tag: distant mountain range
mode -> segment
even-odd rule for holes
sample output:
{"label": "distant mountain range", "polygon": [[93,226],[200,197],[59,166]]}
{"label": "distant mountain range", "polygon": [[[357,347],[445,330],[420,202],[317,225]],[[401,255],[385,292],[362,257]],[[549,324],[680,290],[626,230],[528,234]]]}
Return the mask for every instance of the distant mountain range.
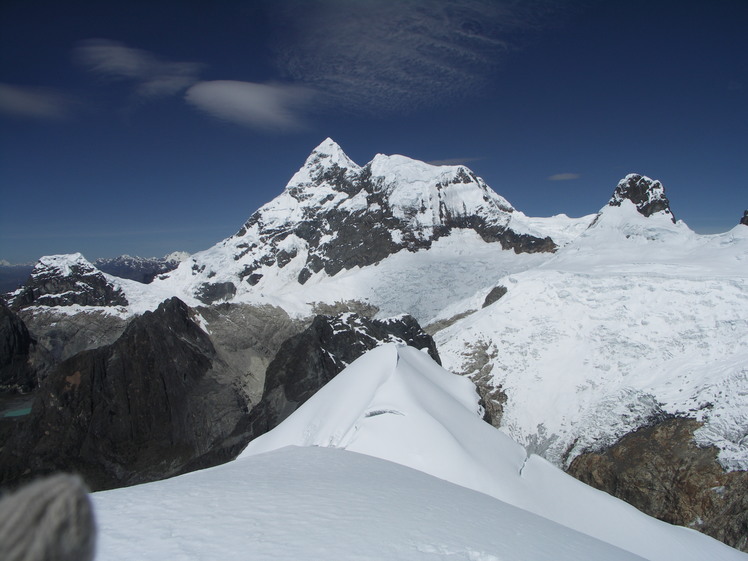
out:
{"label": "distant mountain range", "polygon": [[[256,211],[234,235],[179,262],[126,257],[90,263],[80,254],[43,257],[22,286],[7,295],[8,311],[24,323],[33,341],[14,346],[13,379],[42,384],[44,399],[33,411],[15,453],[20,462],[31,453],[25,446],[46,426],[68,426],[60,417],[46,418],[59,402],[84,409],[77,432],[67,434],[65,458],[85,456],[102,465],[119,465],[123,480],[86,464],[93,480],[105,487],[157,479],[230,459],[251,440],[281,422],[361,354],[388,341],[432,347],[446,369],[470,380],[476,386],[484,419],[528,451],[663,520],[700,530],[747,551],[748,517],[743,506],[748,498],[748,370],[748,225],[741,223],[723,234],[698,235],[676,218],[661,182],[635,173],[622,178],[598,213],[582,217],[527,217],[464,166],[435,166],[400,156],[379,155],[362,167],[352,161],[335,142],[327,138],[310,155],[279,196]],[[145,372],[157,367],[159,384],[138,386],[138,400],[123,397],[129,385],[114,381],[128,372]],[[147,412],[173,407],[175,402],[213,403],[228,414],[211,422],[211,407],[195,406],[195,417],[174,408],[166,417]],[[137,434],[152,445],[145,460],[111,434]],[[46,459],[63,456],[50,443],[36,445]],[[171,370],[190,362],[183,378]],[[6,340],[22,341],[20,326]],[[85,385],[87,371],[101,386]],[[99,435],[96,446],[84,437],[93,432]],[[110,420],[109,410],[122,417],[120,425]],[[179,453],[168,446],[180,441]]]}

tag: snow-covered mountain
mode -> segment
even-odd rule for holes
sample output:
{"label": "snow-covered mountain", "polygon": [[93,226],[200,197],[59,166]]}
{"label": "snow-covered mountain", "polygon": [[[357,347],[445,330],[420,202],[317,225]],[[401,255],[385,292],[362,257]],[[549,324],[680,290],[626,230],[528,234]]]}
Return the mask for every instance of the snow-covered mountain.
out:
{"label": "snow-covered mountain", "polygon": [[490,189],[485,182],[464,166],[433,166],[401,156],[378,155],[363,167],[352,162],[335,142],[328,138],[314,150],[280,195],[254,213],[236,235],[203,252],[195,254],[174,273],[165,276],[161,281],[189,291],[187,295],[204,302],[230,299],[250,293],[278,292],[280,288],[295,288],[349,271],[374,265],[403,250],[413,253],[428,248],[454,232],[470,232],[475,238],[518,254],[555,251],[557,244],[548,233],[518,212],[503,198]]}
{"label": "snow-covered mountain", "polygon": [[475,387],[466,379],[443,371],[425,352],[388,343],[364,355],[336,377],[276,429],[253,442],[237,460],[226,465],[151,484],[94,494],[100,530],[100,559],[159,559],[186,556],[190,558],[253,559],[303,558],[308,559],[498,559],[640,559],[661,560],[746,559],[745,555],[697,532],[664,524],[601,492],[589,488],[523,448],[482,420]]}
{"label": "snow-covered mountain", "polygon": [[[12,294],[11,305],[24,307],[23,318],[38,318],[29,331],[59,322],[58,314],[86,314],[99,309],[122,323],[175,295],[209,319],[203,327],[254,387],[261,387],[265,367],[247,369],[243,356],[230,354],[251,345],[260,350],[265,366],[282,341],[267,342],[254,336],[240,342],[243,320],[261,309],[308,325],[314,314],[361,310],[379,319],[409,313],[434,336],[445,368],[475,381],[493,425],[535,454],[619,496],[644,498],[634,504],[667,519],[703,530],[747,549],[744,501],[748,478],[748,228],[742,224],[721,235],[698,235],[675,217],[661,182],[634,173],[622,179],[598,214],[577,218],[524,216],[464,166],[433,166],[400,156],[377,156],[363,167],[354,163],[329,139],[316,148],[278,197],[259,209],[235,235],[184,261],[178,268],[146,285],[100,273],[79,255],[43,258],[27,287]],[[679,438],[669,434],[654,460],[626,445],[625,437],[668,428],[677,423]],[[616,470],[601,467],[594,454],[625,457],[635,473],[626,483]],[[644,487],[630,488],[630,480],[645,481]],[[667,514],[657,511],[667,502]]]}

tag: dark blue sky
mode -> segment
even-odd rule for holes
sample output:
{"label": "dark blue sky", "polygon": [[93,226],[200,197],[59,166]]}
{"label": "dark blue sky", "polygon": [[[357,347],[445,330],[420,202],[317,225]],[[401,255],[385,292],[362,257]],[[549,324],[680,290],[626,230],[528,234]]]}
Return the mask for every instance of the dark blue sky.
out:
{"label": "dark blue sky", "polygon": [[398,153],[426,161],[453,161],[467,164],[519,210],[538,217],[563,212],[573,216],[596,212],[609,198],[618,180],[630,171],[645,174],[664,182],[676,216],[704,234],[731,229],[748,206],[748,4],[747,0],[674,1],[578,1],[406,0],[144,1],[112,2],[1,0],[0,11],[0,260],[28,262],[46,254],[80,251],[90,259],[126,253],[145,256],[203,249],[234,233],[254,210],[278,194],[312,149],[329,135],[360,165],[379,153]]}

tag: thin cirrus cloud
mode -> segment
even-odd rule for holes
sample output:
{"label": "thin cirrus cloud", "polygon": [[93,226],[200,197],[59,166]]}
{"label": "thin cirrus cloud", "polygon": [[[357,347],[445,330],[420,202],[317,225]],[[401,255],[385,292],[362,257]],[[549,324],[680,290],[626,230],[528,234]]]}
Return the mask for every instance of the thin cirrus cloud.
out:
{"label": "thin cirrus cloud", "polygon": [[127,46],[119,42],[105,39],[91,39],[78,44],[74,50],[73,57],[76,62],[92,73],[114,80],[130,81],[136,83],[135,94],[142,98],[153,98],[164,97],[176,94],[198,81],[200,72],[205,65],[194,62],[175,62],[166,60],[149,52]]}
{"label": "thin cirrus cloud", "polygon": [[580,179],[581,175],[577,173],[558,173],[548,177],[547,180],[552,181],[564,181]]}
{"label": "thin cirrus cloud", "polygon": [[68,96],[54,90],[22,86],[0,83],[0,113],[16,118],[52,121],[64,120],[71,115],[73,102]]}
{"label": "thin cirrus cloud", "polygon": [[305,127],[300,115],[302,107],[306,105],[314,95],[313,91],[307,88],[293,85],[265,84],[227,80],[199,82],[190,87],[185,94],[186,101],[197,108],[221,120],[260,129],[282,131],[296,130]]}
{"label": "thin cirrus cloud", "polygon": [[277,68],[282,76],[294,82],[307,84],[323,94],[328,107],[350,111],[402,113],[428,106],[439,106],[459,99],[487,93],[494,82],[498,69],[511,51],[521,48],[521,32],[537,29],[551,15],[548,3],[541,0],[512,1],[508,0],[465,0],[458,3],[448,0],[413,0],[406,2],[383,2],[372,0],[307,0],[274,4],[275,20],[282,22],[286,32],[277,35],[275,47]]}
{"label": "thin cirrus cloud", "polygon": [[139,99],[159,98],[177,95],[184,91],[184,100],[189,104],[218,119],[260,130],[290,131],[304,128],[301,110],[313,96],[313,89],[297,85],[263,84],[230,80],[200,81],[199,76],[205,65],[192,62],[173,62],[149,52],[106,39],[95,39],[80,43],[74,50],[74,60],[91,72],[113,80],[128,81],[135,84],[135,93]]}

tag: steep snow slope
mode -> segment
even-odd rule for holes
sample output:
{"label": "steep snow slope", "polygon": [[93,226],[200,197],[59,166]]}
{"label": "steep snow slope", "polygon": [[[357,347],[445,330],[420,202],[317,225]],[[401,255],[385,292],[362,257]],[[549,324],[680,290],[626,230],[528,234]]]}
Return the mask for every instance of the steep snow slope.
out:
{"label": "steep snow slope", "polygon": [[275,561],[280,560],[328,561],[356,559],[362,561],[402,560],[539,561],[577,561],[584,558],[599,561],[633,561],[641,558],[490,497],[377,458],[329,448],[295,448],[291,447],[163,481],[94,494],[93,498],[100,534],[96,561],[169,560]]}
{"label": "steep snow slope", "polygon": [[496,281],[509,289],[501,300],[437,333],[436,338],[445,367],[457,373],[488,376],[506,396],[500,427],[515,439],[558,465],[566,465],[580,452],[609,445],[619,437],[664,414],[688,415],[706,423],[695,433],[699,443],[719,446],[721,464],[730,469],[748,469],[748,248],[748,228],[741,225],[722,235],[699,236],[661,210],[646,218],[630,200],[603,209],[591,227],[539,267]]}
{"label": "steep snow slope", "polygon": [[745,559],[744,555],[697,532],[659,522],[624,503],[575,480],[536,455],[527,455],[524,449],[502,433],[481,420],[475,388],[466,378],[447,373],[420,350],[388,344],[373,350],[356,361],[324,387],[277,428],[250,443],[239,459],[251,459],[254,455],[291,445],[341,448],[389,460],[481,492],[650,559]]}

